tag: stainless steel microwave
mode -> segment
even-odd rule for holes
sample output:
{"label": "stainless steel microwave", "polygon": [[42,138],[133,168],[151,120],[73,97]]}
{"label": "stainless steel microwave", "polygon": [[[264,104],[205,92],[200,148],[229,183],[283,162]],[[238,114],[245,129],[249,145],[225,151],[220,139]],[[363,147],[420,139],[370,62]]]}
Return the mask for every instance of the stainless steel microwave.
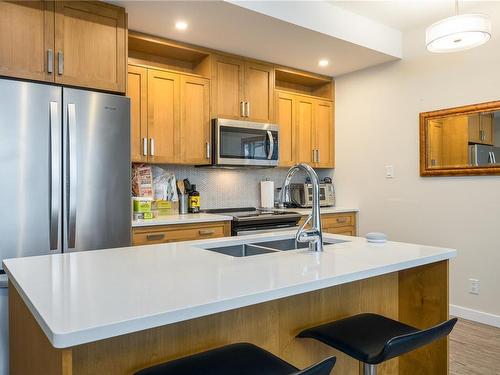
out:
{"label": "stainless steel microwave", "polygon": [[279,128],[278,124],[262,123],[218,118],[213,120],[213,127],[212,131],[213,141],[213,147],[212,164],[215,166],[245,166],[274,167],[278,165],[279,145]]}

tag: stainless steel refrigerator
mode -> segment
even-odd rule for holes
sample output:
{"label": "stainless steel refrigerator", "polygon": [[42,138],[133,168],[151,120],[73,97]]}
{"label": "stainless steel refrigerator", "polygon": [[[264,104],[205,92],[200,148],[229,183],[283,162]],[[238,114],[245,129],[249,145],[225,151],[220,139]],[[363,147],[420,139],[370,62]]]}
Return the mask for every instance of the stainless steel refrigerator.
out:
{"label": "stainless steel refrigerator", "polygon": [[[130,227],[131,223],[130,202],[130,103],[128,98],[121,96],[22,81],[0,79],[0,201],[0,262],[8,258],[126,246],[130,246]],[[8,374],[7,280],[2,268],[0,275],[0,374]]]}
{"label": "stainless steel refrigerator", "polygon": [[494,165],[500,162],[500,147],[491,146],[487,145],[481,145],[475,144],[477,145],[469,145],[469,159],[470,165],[477,166]]}

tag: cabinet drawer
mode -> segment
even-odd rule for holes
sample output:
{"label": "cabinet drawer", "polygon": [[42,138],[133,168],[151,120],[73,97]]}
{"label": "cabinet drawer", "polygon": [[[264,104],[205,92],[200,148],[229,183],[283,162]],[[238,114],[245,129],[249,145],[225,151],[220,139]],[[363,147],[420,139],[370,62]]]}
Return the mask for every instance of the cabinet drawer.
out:
{"label": "cabinet drawer", "polygon": [[353,214],[335,214],[333,215],[322,215],[322,226],[325,228],[343,227],[350,226],[355,226],[355,215]]}
{"label": "cabinet drawer", "polygon": [[356,231],[355,227],[326,227],[322,229],[324,233],[339,234],[339,235],[356,236]]}
{"label": "cabinet drawer", "polygon": [[133,231],[133,245],[155,244],[203,239],[206,238],[215,238],[225,236],[225,226],[223,222],[218,224],[198,225],[199,224],[187,225],[175,225],[140,228],[135,228]]}

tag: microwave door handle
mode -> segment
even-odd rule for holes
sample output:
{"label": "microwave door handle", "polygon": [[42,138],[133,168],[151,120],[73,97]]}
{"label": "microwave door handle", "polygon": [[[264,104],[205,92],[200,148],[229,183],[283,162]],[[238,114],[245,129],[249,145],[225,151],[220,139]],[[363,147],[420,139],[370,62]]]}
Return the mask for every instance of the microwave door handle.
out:
{"label": "microwave door handle", "polygon": [[267,131],[267,134],[270,146],[269,148],[269,152],[267,158],[269,160],[271,160],[274,152],[274,139],[271,131]]}

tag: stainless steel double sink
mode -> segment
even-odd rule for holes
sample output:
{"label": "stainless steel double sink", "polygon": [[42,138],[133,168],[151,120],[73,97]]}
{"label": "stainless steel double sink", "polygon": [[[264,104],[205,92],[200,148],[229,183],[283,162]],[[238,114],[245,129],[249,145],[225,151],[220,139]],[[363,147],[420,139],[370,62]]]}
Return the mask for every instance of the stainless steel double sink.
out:
{"label": "stainless steel double sink", "polygon": [[[252,243],[248,243],[226,246],[217,246],[209,248],[204,248],[207,250],[223,254],[235,257],[244,257],[284,251],[302,249],[308,248],[308,243],[297,242],[293,237],[288,239],[267,241]],[[347,241],[335,239],[323,239],[323,243],[326,245],[348,242]]]}

